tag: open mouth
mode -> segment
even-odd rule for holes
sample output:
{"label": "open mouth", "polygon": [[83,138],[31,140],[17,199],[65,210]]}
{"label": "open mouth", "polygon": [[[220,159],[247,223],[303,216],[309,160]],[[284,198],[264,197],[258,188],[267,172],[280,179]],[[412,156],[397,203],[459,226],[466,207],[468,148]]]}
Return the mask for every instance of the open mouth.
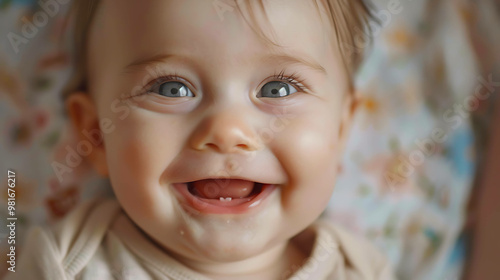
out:
{"label": "open mouth", "polygon": [[198,211],[206,213],[233,214],[242,213],[256,207],[262,203],[277,186],[270,184],[266,184],[237,179],[205,179],[197,181],[173,184],[173,187],[181,194],[183,199],[181,201]]}

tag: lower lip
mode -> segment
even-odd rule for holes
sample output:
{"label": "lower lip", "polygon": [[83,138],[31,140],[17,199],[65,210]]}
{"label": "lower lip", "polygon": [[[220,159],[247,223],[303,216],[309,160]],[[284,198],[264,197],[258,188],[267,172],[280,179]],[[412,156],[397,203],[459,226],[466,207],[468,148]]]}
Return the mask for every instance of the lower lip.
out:
{"label": "lower lip", "polygon": [[264,184],[260,193],[249,198],[233,199],[230,201],[222,201],[214,199],[207,199],[201,198],[192,194],[189,191],[186,183],[174,183],[173,188],[183,197],[182,201],[185,206],[188,206],[199,212],[209,214],[242,214],[250,211],[260,206],[272,192],[276,189],[276,185],[268,184]]}

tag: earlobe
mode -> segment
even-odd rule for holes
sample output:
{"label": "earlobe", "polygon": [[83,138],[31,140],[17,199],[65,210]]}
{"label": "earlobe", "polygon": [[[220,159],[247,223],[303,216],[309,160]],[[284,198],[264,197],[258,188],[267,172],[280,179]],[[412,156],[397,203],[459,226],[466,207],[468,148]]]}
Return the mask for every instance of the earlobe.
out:
{"label": "earlobe", "polygon": [[86,142],[85,146],[89,146],[92,148],[89,153],[81,156],[88,161],[101,176],[108,177],[108,169],[106,161],[104,140],[102,132],[99,126],[99,119],[96,106],[90,95],[85,92],[74,92],[68,96],[65,102],[65,105],[69,120],[76,134],[77,144]]}

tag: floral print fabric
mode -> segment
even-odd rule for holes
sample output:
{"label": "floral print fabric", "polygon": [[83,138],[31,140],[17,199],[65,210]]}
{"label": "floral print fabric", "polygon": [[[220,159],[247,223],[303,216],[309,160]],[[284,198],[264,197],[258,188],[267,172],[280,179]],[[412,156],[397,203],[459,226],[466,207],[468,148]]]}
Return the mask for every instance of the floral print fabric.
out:
{"label": "floral print fabric", "polygon": [[[477,148],[477,142],[488,131],[474,128],[487,126],[491,98],[470,100],[476,87],[489,81],[484,64],[492,57],[477,55],[490,43],[476,33],[479,13],[490,8],[491,2],[479,1],[474,5],[458,1],[380,1],[375,2],[374,16],[380,21],[373,31],[373,45],[357,78],[359,105],[338,181],[326,215],[338,223],[371,240],[388,255],[401,279],[456,279],[460,275],[465,255],[463,245],[466,237],[461,235],[465,220],[466,204],[472,190],[475,166],[483,151]],[[66,15],[71,1],[60,1],[50,9],[35,1],[1,0],[0,5],[0,144],[1,189],[0,211],[2,220],[7,217],[7,169],[16,170],[16,215],[17,219],[16,252],[22,254],[22,242],[29,227],[36,224],[51,224],[65,216],[78,202],[90,197],[112,195],[109,183],[97,177],[74,150],[76,142],[67,123],[60,94],[63,86],[69,77],[71,66],[67,35],[70,26]],[[7,269],[8,229],[0,228],[0,270],[3,274]],[[455,104],[466,107],[457,114]],[[357,46],[343,46],[358,52]]]}

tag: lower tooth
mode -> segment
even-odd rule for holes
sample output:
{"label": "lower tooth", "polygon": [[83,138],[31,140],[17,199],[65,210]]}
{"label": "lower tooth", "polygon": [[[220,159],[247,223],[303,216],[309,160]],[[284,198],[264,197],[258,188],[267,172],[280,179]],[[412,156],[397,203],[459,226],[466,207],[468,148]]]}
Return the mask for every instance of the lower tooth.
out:
{"label": "lower tooth", "polygon": [[231,197],[227,197],[227,198],[220,197],[220,199],[219,197],[220,201],[230,201],[233,199]]}

